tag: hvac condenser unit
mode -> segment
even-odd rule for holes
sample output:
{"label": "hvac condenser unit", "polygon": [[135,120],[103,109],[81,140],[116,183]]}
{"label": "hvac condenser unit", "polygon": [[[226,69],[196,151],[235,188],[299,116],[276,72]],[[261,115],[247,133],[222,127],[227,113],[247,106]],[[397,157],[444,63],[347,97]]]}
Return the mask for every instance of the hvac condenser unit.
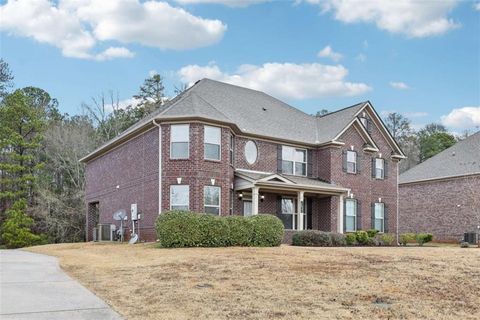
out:
{"label": "hvac condenser unit", "polygon": [[115,235],[116,227],[114,224],[98,224],[96,230],[96,241],[112,241],[115,239]]}

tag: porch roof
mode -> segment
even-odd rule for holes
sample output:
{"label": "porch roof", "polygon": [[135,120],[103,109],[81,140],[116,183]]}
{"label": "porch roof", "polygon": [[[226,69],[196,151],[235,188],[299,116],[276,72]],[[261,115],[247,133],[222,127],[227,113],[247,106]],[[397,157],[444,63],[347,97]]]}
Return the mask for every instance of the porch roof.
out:
{"label": "porch roof", "polygon": [[274,173],[255,171],[237,169],[235,172],[235,190],[243,190],[251,188],[255,186],[267,189],[297,191],[305,191],[314,193],[329,194],[341,194],[348,193],[350,189],[319,180],[319,179],[304,177]]}

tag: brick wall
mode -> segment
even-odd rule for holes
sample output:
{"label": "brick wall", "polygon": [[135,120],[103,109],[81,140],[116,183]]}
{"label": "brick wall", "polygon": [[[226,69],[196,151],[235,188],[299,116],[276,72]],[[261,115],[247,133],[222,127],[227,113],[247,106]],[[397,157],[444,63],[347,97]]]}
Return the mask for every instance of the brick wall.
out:
{"label": "brick wall", "polygon": [[[154,128],[132,139],[100,157],[89,162],[86,167],[86,194],[87,210],[89,203],[99,202],[99,222],[120,225],[118,221],[114,221],[112,216],[115,211],[122,209],[126,210],[129,216],[127,224],[131,228],[130,213],[130,207],[131,203],[137,203],[138,210],[144,213],[144,217],[140,224],[142,239],[155,240],[153,227],[155,219],[158,215],[158,129]],[[90,230],[87,240],[92,240],[91,226],[87,226],[87,230]]]}
{"label": "brick wall", "polygon": [[462,238],[464,232],[478,232],[477,226],[480,225],[480,185],[480,175],[457,178],[439,181],[433,181],[414,184],[404,184],[399,186],[399,232],[428,232],[433,233],[435,240],[457,241]]}

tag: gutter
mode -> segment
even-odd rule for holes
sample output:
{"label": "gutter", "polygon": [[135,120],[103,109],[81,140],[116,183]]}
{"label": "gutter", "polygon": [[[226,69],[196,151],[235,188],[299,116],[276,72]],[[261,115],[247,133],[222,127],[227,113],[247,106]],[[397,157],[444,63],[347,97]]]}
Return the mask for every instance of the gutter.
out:
{"label": "gutter", "polygon": [[156,122],[156,119],[152,119],[152,124],[158,127],[159,132],[158,136],[159,142],[158,151],[159,149],[158,160],[159,158],[158,171],[159,188],[158,195],[158,214],[160,215],[162,212],[162,136],[161,125]]}

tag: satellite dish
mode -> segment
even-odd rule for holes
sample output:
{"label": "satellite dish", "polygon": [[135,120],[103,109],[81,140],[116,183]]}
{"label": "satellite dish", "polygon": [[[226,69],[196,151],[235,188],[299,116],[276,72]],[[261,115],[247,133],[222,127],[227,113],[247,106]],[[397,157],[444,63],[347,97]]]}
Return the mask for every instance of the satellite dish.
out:
{"label": "satellite dish", "polygon": [[135,244],[138,240],[138,236],[137,234],[133,234],[130,240],[129,239],[129,244]]}
{"label": "satellite dish", "polygon": [[123,209],[116,211],[113,215],[113,219],[117,221],[121,221],[124,220],[127,215],[125,210]]}

